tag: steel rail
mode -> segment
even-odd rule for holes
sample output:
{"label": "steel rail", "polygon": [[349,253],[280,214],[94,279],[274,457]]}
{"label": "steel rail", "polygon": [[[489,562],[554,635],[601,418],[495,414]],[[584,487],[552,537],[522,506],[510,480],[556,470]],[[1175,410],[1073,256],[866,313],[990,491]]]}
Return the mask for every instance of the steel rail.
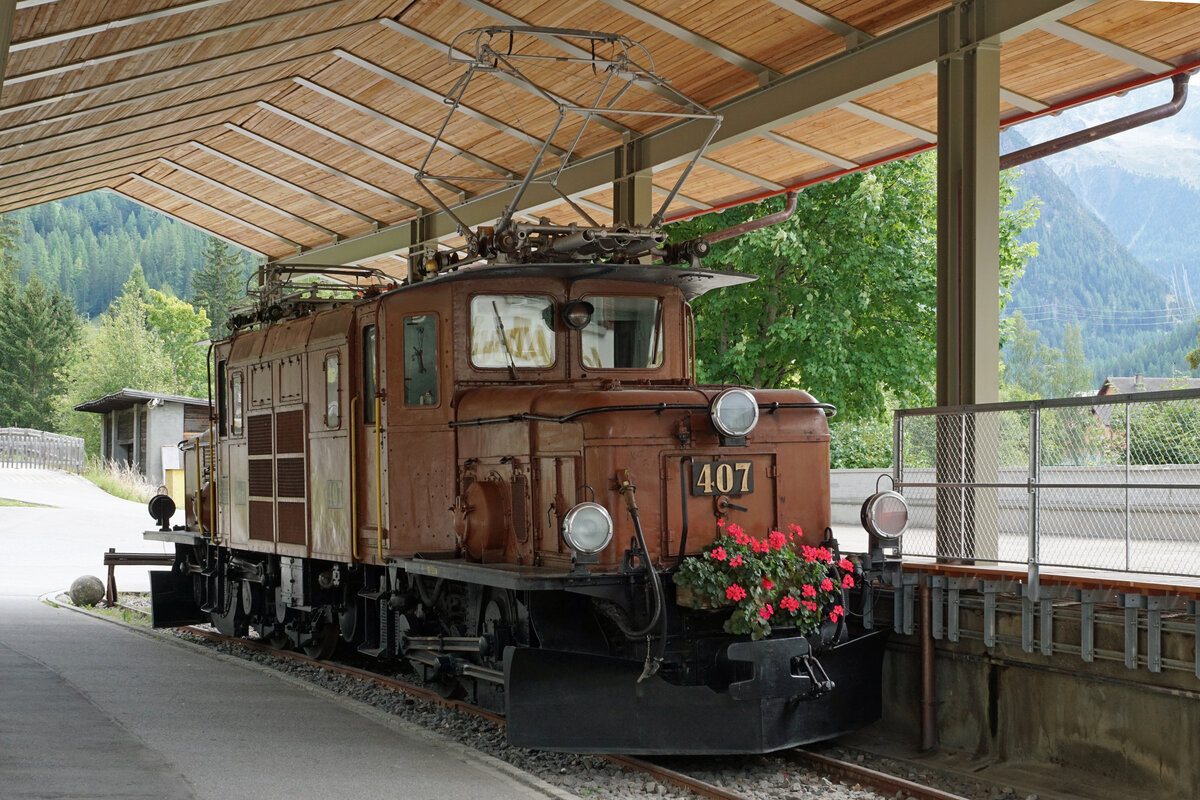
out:
{"label": "steel rail", "polygon": [[851,780],[862,785],[879,794],[890,797],[902,794],[911,800],[968,800],[962,796],[954,794],[865,767],[802,749],[796,748],[780,754],[786,759],[839,780]]}

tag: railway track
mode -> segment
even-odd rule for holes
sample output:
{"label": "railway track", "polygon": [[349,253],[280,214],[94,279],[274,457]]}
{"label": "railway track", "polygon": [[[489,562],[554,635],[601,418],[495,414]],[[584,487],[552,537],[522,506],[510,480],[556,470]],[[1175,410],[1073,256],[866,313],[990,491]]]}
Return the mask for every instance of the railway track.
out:
{"label": "railway track", "polygon": [[[462,701],[447,698],[418,684],[332,661],[317,660],[296,652],[277,649],[256,641],[228,637],[204,628],[188,627],[181,630],[212,641],[235,645],[257,652],[371,683],[378,687],[395,691],[503,726],[506,722],[502,716]],[[834,758],[800,749],[794,749],[777,754],[788,761],[838,783],[857,786],[874,792],[882,798],[904,798],[908,800],[968,800],[961,796]],[[643,774],[663,784],[690,792],[697,796],[717,800],[747,800],[749,795],[702,779],[651,761],[630,756],[611,754],[599,757],[618,767]]]}
{"label": "railway track", "polygon": [[[468,703],[445,697],[418,684],[339,662],[315,659],[295,651],[279,650],[259,641],[225,636],[205,627],[187,626],[178,630],[209,641],[234,646],[355,679],[488,721],[502,727],[506,723],[502,716]],[[845,761],[799,748],[775,754],[786,761],[825,777],[833,782],[862,787],[884,798],[912,800],[968,800],[962,796]],[[697,796],[714,800],[747,800],[748,795],[645,759],[628,756],[610,754],[601,757],[615,766],[643,774],[663,784],[690,792]],[[118,604],[118,608],[133,614],[147,615],[144,609]]]}

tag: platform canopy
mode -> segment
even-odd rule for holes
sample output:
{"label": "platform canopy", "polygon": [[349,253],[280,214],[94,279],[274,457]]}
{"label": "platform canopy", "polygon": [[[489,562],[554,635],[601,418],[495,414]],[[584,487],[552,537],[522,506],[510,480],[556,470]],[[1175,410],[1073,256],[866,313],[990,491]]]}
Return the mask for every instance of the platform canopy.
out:
{"label": "platform canopy", "polygon": [[[447,114],[443,98],[463,71],[448,59],[449,42],[463,30],[493,25],[562,27],[621,33],[644,45],[673,86],[723,115],[723,124],[668,211],[671,219],[800,187],[935,145],[938,137],[938,63],[961,56],[963,47],[999,47],[999,118],[1001,126],[1200,66],[1200,4],[1140,0],[973,0],[970,36],[949,35],[966,9],[946,0],[233,0],[0,0],[0,213],[104,188],[278,261],[369,264],[402,275],[408,247],[455,236],[454,224],[413,179]],[[552,124],[527,88],[500,81],[490,93],[473,99],[448,125],[433,161],[458,159],[458,180],[443,182],[439,196],[470,226],[498,217],[508,197],[492,180],[524,171]],[[636,119],[603,118],[588,126],[559,181],[559,189],[603,225],[612,222],[613,180],[630,175],[630,153],[648,191],[662,198],[702,140],[699,124],[644,116]],[[579,212],[552,194],[533,190],[524,197],[527,213],[569,223]],[[547,57],[587,55],[571,42],[546,36],[535,44]],[[555,147],[579,128],[576,118],[552,140]]]}

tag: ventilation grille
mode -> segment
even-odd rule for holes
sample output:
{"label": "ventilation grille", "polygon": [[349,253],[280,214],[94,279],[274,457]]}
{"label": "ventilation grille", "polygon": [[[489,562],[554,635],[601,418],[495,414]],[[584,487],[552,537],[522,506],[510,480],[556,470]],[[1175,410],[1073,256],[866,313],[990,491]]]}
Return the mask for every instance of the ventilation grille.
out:
{"label": "ventilation grille", "polygon": [[304,457],[287,457],[279,456],[276,462],[278,478],[278,497],[285,498],[302,498],[306,496],[305,487],[306,479]]}
{"label": "ventilation grille", "polygon": [[251,500],[249,504],[249,536],[251,540],[268,541],[274,541],[274,504],[270,501],[261,501]]}
{"label": "ventilation grille", "polygon": [[247,421],[247,441],[248,455],[252,456],[259,455],[270,455],[272,451],[272,420],[271,415],[250,416]]}
{"label": "ventilation grille", "polygon": [[272,463],[267,460],[253,460],[249,462],[249,492],[251,496],[262,497],[273,497],[275,493],[272,470]]}
{"label": "ventilation grille", "polygon": [[304,433],[304,418],[302,409],[277,413],[276,418],[277,432],[276,453],[283,454],[305,453]]}
{"label": "ventilation grille", "polygon": [[277,504],[279,520],[279,543],[304,544],[306,540],[306,506],[302,503],[293,503],[281,502]]}

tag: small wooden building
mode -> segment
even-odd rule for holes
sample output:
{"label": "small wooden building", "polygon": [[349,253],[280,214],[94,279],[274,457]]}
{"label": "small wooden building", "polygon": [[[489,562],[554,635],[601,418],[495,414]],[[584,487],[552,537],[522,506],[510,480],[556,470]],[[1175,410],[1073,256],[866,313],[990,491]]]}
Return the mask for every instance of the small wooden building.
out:
{"label": "small wooden building", "polygon": [[127,388],[75,406],[75,410],[101,414],[103,418],[101,445],[101,456],[116,462],[130,464],[144,474],[151,483],[165,483],[162,450],[164,445],[174,446],[183,439],[209,431],[209,404],[207,400],[184,396],[147,392]]}

